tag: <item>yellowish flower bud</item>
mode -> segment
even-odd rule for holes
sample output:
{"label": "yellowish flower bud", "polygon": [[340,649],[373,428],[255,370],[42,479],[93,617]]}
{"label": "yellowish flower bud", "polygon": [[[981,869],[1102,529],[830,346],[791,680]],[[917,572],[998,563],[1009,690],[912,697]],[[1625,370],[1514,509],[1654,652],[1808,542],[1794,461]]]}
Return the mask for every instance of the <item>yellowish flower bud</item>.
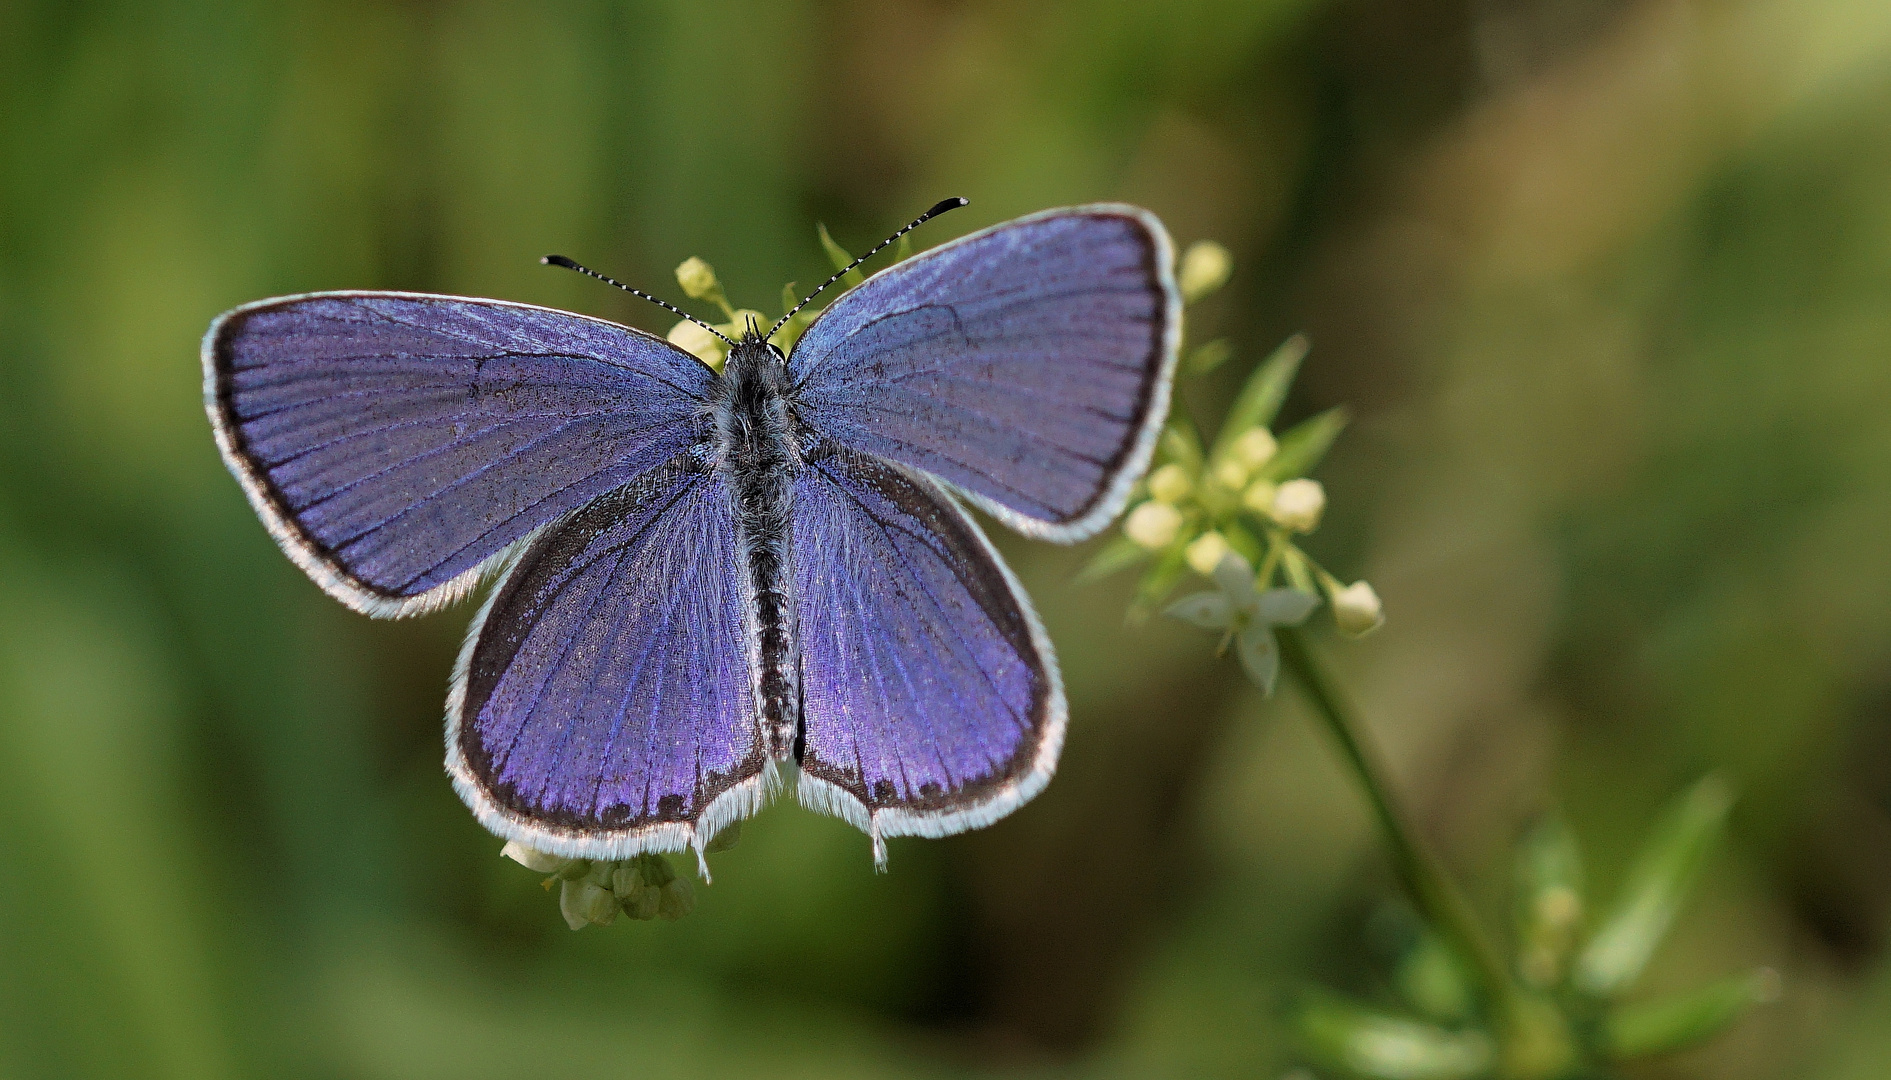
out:
{"label": "yellowish flower bud", "polygon": [[1148,490],[1154,499],[1167,503],[1176,503],[1186,497],[1192,489],[1193,484],[1186,469],[1178,464],[1172,463],[1163,466],[1152,473],[1148,481]]}
{"label": "yellowish flower bud", "polygon": [[1167,502],[1149,501],[1141,504],[1130,513],[1124,524],[1124,533],[1136,544],[1152,550],[1161,549],[1173,542],[1183,521],[1182,514]]}
{"label": "yellowish flower bud", "polygon": [[1227,488],[1238,491],[1247,483],[1249,472],[1247,465],[1237,458],[1232,457],[1216,463],[1213,475],[1218,483]]}
{"label": "yellowish flower bud", "polygon": [[1257,479],[1246,490],[1242,499],[1248,509],[1265,516],[1271,516],[1278,487],[1267,479]]}
{"label": "yellowish flower bud", "polygon": [[694,322],[685,320],[676,324],[667,335],[668,341],[697,357],[712,367],[719,368],[724,360],[724,343],[713,334]]}
{"label": "yellowish flower bud", "polygon": [[1323,487],[1318,481],[1307,479],[1294,479],[1281,484],[1276,490],[1270,514],[1279,525],[1294,531],[1308,534],[1317,528],[1325,507],[1326,499]]}
{"label": "yellowish flower bud", "polygon": [[758,333],[766,332],[772,321],[760,311],[752,309],[737,309],[732,312],[730,322],[719,327],[727,335],[738,340],[747,332],[751,325],[755,326]]}
{"label": "yellowish flower bud", "polygon": [[1230,278],[1232,271],[1232,256],[1225,247],[1212,241],[1200,241],[1190,246],[1183,254],[1177,272],[1178,285],[1186,303],[1193,303],[1220,289]]}
{"label": "yellowish flower bud", "polygon": [[1230,549],[1225,539],[1219,532],[1210,531],[1190,543],[1185,554],[1187,561],[1192,568],[1204,576],[1212,576],[1216,568]]}
{"label": "yellowish flower bud", "polygon": [[1331,600],[1334,619],[1341,632],[1354,637],[1362,636],[1376,629],[1384,623],[1383,605],[1376,592],[1368,582],[1362,580],[1332,592]]}
{"label": "yellowish flower bud", "polygon": [[1256,427],[1242,434],[1235,442],[1233,448],[1235,455],[1250,469],[1257,469],[1272,459],[1278,449],[1278,444],[1271,432],[1262,427]]}
{"label": "yellowish flower bud", "polygon": [[515,841],[508,841],[501,852],[502,856],[514,860],[529,869],[541,873],[552,873],[558,870],[568,862],[566,858],[539,851]]}
{"label": "yellowish flower bud", "polygon": [[677,267],[675,273],[679,284],[687,296],[696,299],[704,299],[716,295],[720,290],[719,282],[711,265],[699,257],[691,257]]}

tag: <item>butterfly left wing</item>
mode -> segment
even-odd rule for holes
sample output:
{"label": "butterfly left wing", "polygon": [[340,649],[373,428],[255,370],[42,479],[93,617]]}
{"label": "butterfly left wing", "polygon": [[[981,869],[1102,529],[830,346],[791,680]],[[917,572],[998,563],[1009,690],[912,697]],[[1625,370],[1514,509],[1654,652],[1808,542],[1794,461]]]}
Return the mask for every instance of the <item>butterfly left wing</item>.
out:
{"label": "butterfly left wing", "polygon": [[789,359],[802,421],[841,444],[918,468],[946,480],[1011,528],[1044,539],[1070,543],[1096,533],[1121,510],[1132,486],[1147,465],[1167,409],[1181,326],[1181,301],[1173,279],[1169,238],[1155,217],[1134,207],[1106,204],[1047,211],[975,233],[894,265],[838,299],[808,327]]}
{"label": "butterfly left wing", "polygon": [[801,654],[803,709],[800,800],[812,808],[844,818],[872,835],[876,861],[884,863],[884,836],[951,834],[993,822],[1035,795],[1050,779],[1062,744],[1067,710],[1054,654],[1027,598],[975,523],[932,481],[902,466],[839,448],[811,460],[796,481],[791,553]]}
{"label": "butterfly left wing", "polygon": [[456,671],[448,706],[447,767],[461,796],[489,830],[537,849],[571,857],[621,859],[646,851],[700,850],[719,828],[760,808],[773,776],[754,689],[748,577],[738,549],[731,499],[725,480],[685,455],[592,503],[535,538],[475,621]]}
{"label": "butterfly left wing", "polygon": [[248,304],[218,317],[204,339],[205,401],[222,455],[281,548],[326,591],[358,611],[382,617],[419,613],[459,598],[511,543],[682,451],[691,442],[714,374],[693,357],[659,338],[597,319],[523,304],[409,293],[344,292],[285,297]]}

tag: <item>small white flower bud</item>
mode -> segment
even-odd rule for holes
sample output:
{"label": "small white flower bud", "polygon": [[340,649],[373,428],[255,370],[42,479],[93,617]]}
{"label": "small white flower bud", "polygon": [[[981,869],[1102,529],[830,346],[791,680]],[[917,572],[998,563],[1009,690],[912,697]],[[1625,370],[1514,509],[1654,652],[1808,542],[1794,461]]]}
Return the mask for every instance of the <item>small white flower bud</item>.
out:
{"label": "small white flower bud", "polygon": [[1342,633],[1356,637],[1369,633],[1383,624],[1384,618],[1382,602],[1370,584],[1362,580],[1331,593],[1332,608],[1336,624]]}
{"label": "small white flower bud", "polygon": [[699,358],[711,366],[719,368],[724,358],[724,343],[712,333],[694,322],[685,320],[676,324],[668,333],[667,340],[671,343]]}
{"label": "small white flower bud", "polygon": [[1185,554],[1186,559],[1191,567],[1204,576],[1213,576],[1216,569],[1230,549],[1225,539],[1219,532],[1210,531],[1190,543]]}
{"label": "small white flower bud", "polygon": [[1285,528],[1302,533],[1310,533],[1317,528],[1325,507],[1326,499],[1323,487],[1318,481],[1307,479],[1294,479],[1281,484],[1276,491],[1270,513],[1275,521]]}
{"label": "small white flower bud", "polygon": [[1149,475],[1148,490],[1153,498],[1165,503],[1176,503],[1186,497],[1192,489],[1193,485],[1188,473],[1180,464],[1171,463],[1161,467]]}
{"label": "small white flower bud", "polygon": [[508,841],[501,851],[502,857],[509,858],[531,870],[542,873],[556,873],[568,860],[562,857],[536,850],[514,841]]}
{"label": "small white flower bud", "polygon": [[704,299],[715,295],[720,289],[718,279],[711,265],[699,257],[691,257],[677,267],[675,273],[679,284],[687,296],[696,299]]}
{"label": "small white flower bud", "polygon": [[1243,502],[1246,507],[1261,515],[1271,516],[1278,487],[1271,481],[1264,479],[1257,479],[1244,491]]}
{"label": "small white flower bud", "polygon": [[1251,469],[1259,468],[1273,458],[1278,449],[1278,444],[1274,436],[1265,427],[1256,427],[1244,433],[1235,441],[1233,448],[1235,455]]}
{"label": "small white flower bud", "polygon": [[1212,241],[1199,241],[1188,248],[1181,258],[1177,273],[1177,282],[1186,303],[1193,303],[1220,289],[1230,278],[1232,271],[1232,256],[1224,246]]}
{"label": "small white flower bud", "polygon": [[1167,502],[1149,501],[1141,504],[1128,515],[1124,525],[1124,533],[1136,544],[1152,550],[1160,549],[1173,542],[1183,521],[1182,514]]}
{"label": "small white flower bud", "polygon": [[1227,488],[1236,491],[1240,491],[1249,479],[1249,470],[1247,465],[1236,457],[1231,457],[1216,463],[1212,474],[1218,483]]}

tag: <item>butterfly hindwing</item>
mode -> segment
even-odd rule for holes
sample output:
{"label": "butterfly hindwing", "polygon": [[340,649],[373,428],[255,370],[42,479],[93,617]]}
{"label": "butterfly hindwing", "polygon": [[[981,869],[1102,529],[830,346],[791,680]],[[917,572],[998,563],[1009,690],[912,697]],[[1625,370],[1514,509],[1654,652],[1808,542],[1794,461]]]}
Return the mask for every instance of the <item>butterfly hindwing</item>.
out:
{"label": "butterfly hindwing", "polygon": [[809,462],[796,483],[792,556],[800,633],[803,715],[800,798],[809,806],[848,819],[874,836],[876,860],[885,858],[879,838],[897,835],[945,835],[989,823],[1031,797],[1049,781],[1062,741],[1067,711],[1052,649],[1024,594],[973,521],[933,482],[893,463],[841,448]]}
{"label": "butterfly hindwing", "polygon": [[699,407],[715,375],[691,356],[653,336],[584,316],[519,304],[417,294],[354,292],[278,298],[236,308],[213,323],[203,345],[206,402],[225,460],[284,550],[328,592],[358,610],[377,615],[413,614],[455,599],[473,585],[481,567],[511,543],[684,450],[695,437]]}
{"label": "butterfly hindwing", "polygon": [[1180,329],[1180,299],[1172,277],[1170,241],[1156,218],[1132,206],[1098,205],[1049,211],[978,232],[892,266],[834,302],[800,338],[789,363],[804,421],[845,445],[918,468],[949,482],[1008,525],[1030,535],[1068,543],[1096,533],[1119,511],[1146,464],[1166,413]]}
{"label": "butterfly hindwing", "polygon": [[758,716],[752,672],[750,598],[726,480],[687,455],[590,504],[532,540],[473,628],[449,704],[448,768],[461,794],[490,829],[540,850],[585,858],[626,858],[641,851],[700,847],[720,826],[757,810],[774,775]]}

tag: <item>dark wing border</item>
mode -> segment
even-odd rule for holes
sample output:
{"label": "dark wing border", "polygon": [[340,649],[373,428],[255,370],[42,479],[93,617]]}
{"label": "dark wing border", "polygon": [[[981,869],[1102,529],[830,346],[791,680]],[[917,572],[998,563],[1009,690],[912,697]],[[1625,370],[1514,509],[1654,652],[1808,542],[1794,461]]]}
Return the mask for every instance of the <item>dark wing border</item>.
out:
{"label": "dark wing border", "polygon": [[[1061,523],[1028,516],[982,495],[943,481],[939,481],[966,501],[1021,535],[1062,544],[1076,544],[1099,533],[1123,510],[1134,487],[1149,464],[1169,410],[1183,329],[1183,300],[1174,276],[1174,244],[1159,219],[1146,209],[1125,203],[1100,202],[1045,210],[985,228],[930,249],[875,274],[855,290],[868,288],[873,281],[1012,227],[1064,216],[1102,216],[1126,218],[1138,224],[1150,240],[1151,275],[1163,297],[1164,324],[1158,347],[1160,352],[1141,404],[1144,411],[1133,439],[1129,442],[1114,469],[1104,474],[1095,499],[1074,517]],[[820,360],[794,380],[797,389],[819,369]]]}
{"label": "dark wing border", "polygon": [[386,593],[359,579],[337,560],[297,521],[280,491],[249,454],[231,407],[230,372],[224,340],[226,330],[260,311],[314,300],[333,299],[390,299],[459,302],[542,312],[599,324],[677,348],[655,335],[605,320],[552,308],[508,301],[437,294],[379,290],[338,290],[277,296],[245,304],[218,315],[209,326],[201,345],[204,403],[221,457],[268,531],[285,555],[326,593],[358,612],[377,618],[398,618],[425,614],[453,604],[473,592],[485,580],[499,577],[538,534],[532,531],[451,580],[408,598]]}

